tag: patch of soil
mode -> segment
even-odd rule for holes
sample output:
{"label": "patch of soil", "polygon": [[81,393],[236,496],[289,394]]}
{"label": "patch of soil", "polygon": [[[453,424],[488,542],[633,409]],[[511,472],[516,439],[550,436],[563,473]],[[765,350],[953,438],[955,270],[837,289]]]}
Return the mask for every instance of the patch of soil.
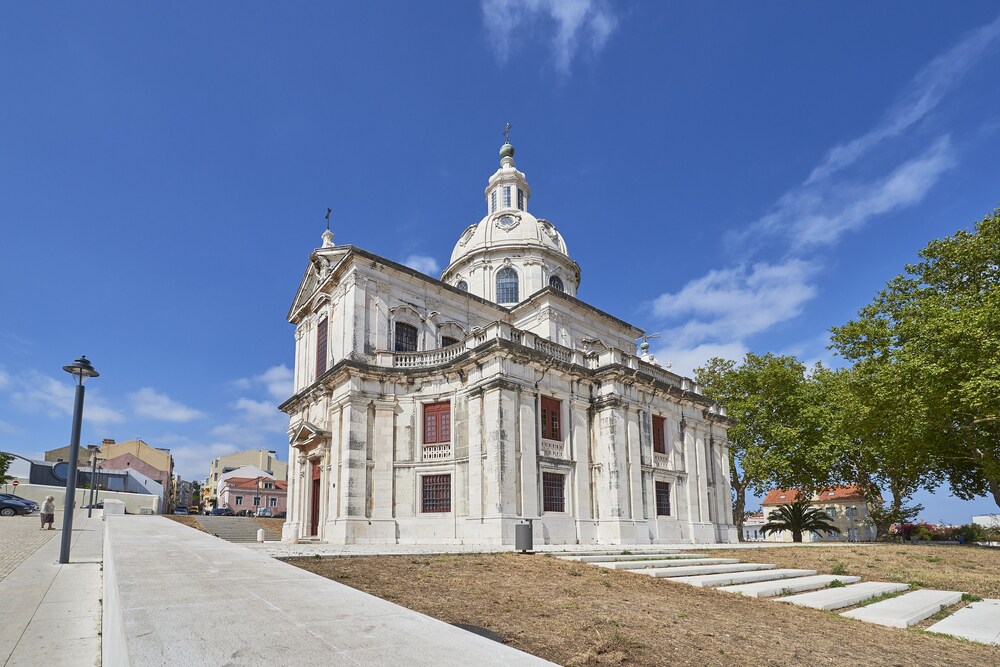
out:
{"label": "patch of soil", "polygon": [[[569,667],[599,665],[777,667],[809,664],[866,667],[998,664],[1000,649],[933,635],[876,626],[837,615],[761,599],[753,599],[628,572],[615,571],[539,555],[529,556],[506,553],[470,555],[292,558],[289,563],[448,622],[478,626],[496,633],[509,645]],[[743,552],[738,557],[756,560],[756,552]]]}
{"label": "patch of soil", "polygon": [[165,514],[164,517],[187,526],[203,532],[208,532],[195,515],[181,515]]}
{"label": "patch of soil", "polygon": [[254,521],[261,527],[265,529],[271,540],[279,540],[281,537],[282,529],[285,519],[281,519],[257,517],[253,517]]}

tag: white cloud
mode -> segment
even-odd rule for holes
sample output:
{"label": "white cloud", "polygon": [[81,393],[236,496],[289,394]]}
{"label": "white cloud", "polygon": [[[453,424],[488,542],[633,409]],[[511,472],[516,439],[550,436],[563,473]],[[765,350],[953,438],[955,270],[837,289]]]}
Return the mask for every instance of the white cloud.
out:
{"label": "white cloud", "polygon": [[410,255],[402,262],[405,266],[429,275],[436,276],[440,273],[440,267],[436,260],[432,257],[423,255]]}
{"label": "white cloud", "polygon": [[0,369],[0,390],[5,389],[10,386],[11,382],[11,378],[9,374],[2,369]]}
{"label": "white cloud", "polygon": [[[75,389],[70,381],[60,381],[36,371],[32,371],[13,379],[14,390],[12,394],[13,402],[22,410],[28,413],[44,413],[51,417],[66,416],[72,415]],[[95,395],[93,391],[88,391],[83,412],[83,419],[100,425],[124,422],[125,418],[120,412],[108,406],[99,395]]]}
{"label": "white cloud", "polygon": [[269,395],[276,400],[283,401],[291,396],[294,388],[292,370],[287,366],[283,364],[270,367],[261,374],[248,378],[240,378],[231,382],[233,387],[244,390],[259,386],[265,387]]}
{"label": "white cloud", "polygon": [[693,378],[694,370],[713,357],[718,357],[740,361],[748,351],[745,345],[739,341],[734,341],[722,343],[703,343],[689,347],[681,345],[676,347],[668,341],[654,351],[655,359],[662,364],[670,364],[672,372],[685,376]]}
{"label": "white cloud", "polygon": [[540,21],[554,25],[554,32],[551,39],[555,69],[562,73],[569,73],[571,61],[582,47],[588,47],[593,54],[600,51],[616,28],[617,20],[604,0],[481,0],[482,18],[498,61],[505,63],[516,43],[527,41],[525,37],[531,24]]}
{"label": "white cloud", "polygon": [[879,124],[864,135],[830,149],[822,162],[812,172],[806,184],[824,180],[837,171],[852,164],[885,140],[899,136],[935,109],[943,98],[961,79],[995,44],[1000,36],[1000,16],[992,22],[968,33],[966,37],[955,46],[937,57],[917,74],[895,104],[888,110]]}
{"label": "white cloud", "polygon": [[175,422],[187,422],[204,416],[203,412],[184,405],[156,391],[150,387],[143,387],[129,396],[136,415],[153,419]]}

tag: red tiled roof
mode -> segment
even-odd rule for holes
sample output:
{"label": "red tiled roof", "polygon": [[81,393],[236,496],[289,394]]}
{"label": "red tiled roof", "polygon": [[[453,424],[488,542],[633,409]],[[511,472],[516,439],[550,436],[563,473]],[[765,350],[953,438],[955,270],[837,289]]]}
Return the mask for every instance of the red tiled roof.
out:
{"label": "red tiled roof", "polygon": [[[233,488],[257,489],[257,478],[231,477],[226,480],[226,485]],[[287,482],[282,480],[276,480],[269,478],[261,478],[261,488],[265,482],[272,482],[276,490],[287,490]]]}
{"label": "red tiled roof", "polygon": [[[816,502],[835,502],[860,501],[865,498],[856,485],[847,485],[829,488],[813,497]],[[775,489],[768,492],[761,505],[780,505],[789,504],[795,501],[800,491],[799,489]]]}

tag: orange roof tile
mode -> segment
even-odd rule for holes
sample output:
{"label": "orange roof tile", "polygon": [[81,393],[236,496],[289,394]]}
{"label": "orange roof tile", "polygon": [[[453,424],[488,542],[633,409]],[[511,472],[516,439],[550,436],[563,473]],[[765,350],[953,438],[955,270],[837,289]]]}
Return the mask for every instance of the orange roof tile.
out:
{"label": "orange roof tile", "polygon": [[[817,502],[837,502],[860,501],[865,498],[856,485],[844,485],[830,488],[819,493],[812,499]],[[775,489],[768,492],[761,505],[780,505],[789,504],[795,501],[800,491],[799,489]]]}

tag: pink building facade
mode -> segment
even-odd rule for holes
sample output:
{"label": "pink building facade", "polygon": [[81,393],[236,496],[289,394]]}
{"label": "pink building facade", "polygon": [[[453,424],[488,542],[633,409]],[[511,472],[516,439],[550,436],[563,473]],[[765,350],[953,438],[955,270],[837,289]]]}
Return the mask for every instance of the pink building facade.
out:
{"label": "pink building facade", "polygon": [[253,478],[233,477],[224,482],[219,494],[218,507],[232,509],[236,514],[249,510],[254,512],[261,507],[266,507],[274,514],[286,511],[287,491],[287,481],[264,477]]}

